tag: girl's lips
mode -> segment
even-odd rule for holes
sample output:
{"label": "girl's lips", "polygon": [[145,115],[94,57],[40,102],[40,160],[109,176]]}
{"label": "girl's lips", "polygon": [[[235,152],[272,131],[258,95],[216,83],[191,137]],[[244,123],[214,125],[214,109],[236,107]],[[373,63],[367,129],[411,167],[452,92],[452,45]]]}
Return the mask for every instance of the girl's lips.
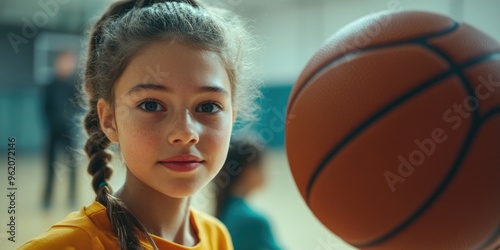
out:
{"label": "girl's lips", "polygon": [[204,160],[199,157],[195,155],[189,154],[181,154],[163,160],[160,162],[201,162]]}
{"label": "girl's lips", "polygon": [[187,172],[195,170],[197,168],[202,165],[204,161],[199,157],[194,155],[177,155],[172,157],[171,157],[164,160],[160,161],[160,164],[170,169],[171,170],[178,172]]}
{"label": "girl's lips", "polygon": [[187,162],[161,162],[159,163],[171,170],[178,172],[189,172],[194,170],[203,164],[201,163],[203,162],[189,162],[185,161]]}

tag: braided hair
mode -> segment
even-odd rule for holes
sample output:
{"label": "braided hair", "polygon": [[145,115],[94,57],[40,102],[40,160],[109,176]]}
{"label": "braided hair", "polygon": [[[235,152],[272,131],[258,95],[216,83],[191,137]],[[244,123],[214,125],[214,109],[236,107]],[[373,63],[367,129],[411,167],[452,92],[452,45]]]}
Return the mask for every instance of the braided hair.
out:
{"label": "braided hair", "polygon": [[112,156],[108,149],[111,143],[101,129],[96,105],[100,99],[104,99],[114,107],[114,97],[113,92],[114,84],[122,73],[133,56],[142,48],[153,42],[175,40],[215,52],[220,56],[230,80],[234,105],[243,119],[251,119],[256,114],[250,110],[254,109],[253,101],[258,94],[257,85],[250,81],[251,76],[247,74],[250,64],[244,60],[245,48],[244,43],[252,41],[240,20],[224,11],[202,5],[194,0],[122,0],[112,4],[104,14],[100,17],[91,30],[83,78],[83,96],[86,103],[87,112],[84,118],[84,127],[88,135],[84,150],[89,158],[88,173],[93,177],[92,186],[96,194],[96,201],[106,207],[107,214],[122,250],[131,249],[143,249],[140,239],[145,237],[156,250],[157,248],[144,225],[126,208],[125,204],[113,195],[111,188],[107,183],[113,173],[110,164]]}

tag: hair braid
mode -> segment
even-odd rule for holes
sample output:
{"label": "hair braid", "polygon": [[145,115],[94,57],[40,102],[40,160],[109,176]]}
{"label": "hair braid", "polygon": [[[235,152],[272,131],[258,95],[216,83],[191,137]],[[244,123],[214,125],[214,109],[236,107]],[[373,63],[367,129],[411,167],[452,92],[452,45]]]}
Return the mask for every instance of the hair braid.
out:
{"label": "hair braid", "polygon": [[[135,250],[143,249],[140,243],[139,233],[143,233],[150,243],[157,249],[152,239],[147,233],[146,228],[129,212],[124,204],[118,199],[112,195],[112,189],[107,183],[112,173],[112,169],[108,164],[112,158],[112,155],[106,151],[110,143],[109,139],[106,137],[100,128],[99,121],[94,107],[87,115],[84,120],[85,126],[89,136],[85,146],[85,151],[90,159],[88,167],[88,173],[93,176],[92,186],[96,194],[96,200],[106,207],[107,215],[118,238],[122,250],[132,249]],[[93,103],[92,108],[97,105]]]}
{"label": "hair braid", "polygon": [[[86,129],[89,137],[85,145],[85,151],[89,158],[88,173],[93,176],[92,186],[95,192],[97,193],[100,183],[105,182],[109,179],[112,173],[112,169],[108,165],[112,157],[112,155],[105,151],[109,147],[110,143],[109,139],[105,136],[101,129],[100,130],[99,120],[97,116],[95,108],[93,108],[87,115],[84,120],[85,129]],[[96,105],[91,105],[92,107]]]}
{"label": "hair braid", "polygon": [[98,84],[92,84],[95,80],[97,62],[100,56],[99,49],[99,45],[103,43],[103,28],[105,24],[111,17],[123,15],[132,9],[135,5],[135,1],[126,0],[114,3],[102,17],[97,22],[91,32],[88,50],[88,58],[84,77],[85,83],[85,88],[90,100],[88,113],[84,119],[85,128],[88,134],[88,139],[85,145],[85,151],[89,158],[89,162],[87,172],[93,177],[92,182],[92,186],[96,194],[96,201],[105,206],[107,215],[110,220],[113,229],[118,238],[119,244],[122,250],[143,250],[138,234],[142,232],[155,249],[157,249],[156,245],[152,239],[147,233],[146,228],[129,212],[124,204],[118,199],[112,195],[112,189],[107,183],[113,172],[111,167],[108,165],[112,158],[112,155],[106,151],[111,142],[105,135],[100,127],[97,111],[97,105],[98,99],[104,97],[98,95],[103,92]]}

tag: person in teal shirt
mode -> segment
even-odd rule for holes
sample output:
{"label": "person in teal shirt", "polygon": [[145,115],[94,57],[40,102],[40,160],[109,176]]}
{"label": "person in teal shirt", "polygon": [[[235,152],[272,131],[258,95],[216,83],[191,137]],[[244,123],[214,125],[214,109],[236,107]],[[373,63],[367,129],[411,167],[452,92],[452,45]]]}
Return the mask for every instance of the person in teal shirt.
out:
{"label": "person in teal shirt", "polygon": [[240,140],[233,140],[230,144],[228,155],[223,167],[218,176],[214,180],[215,184],[218,188],[216,215],[227,227],[232,238],[235,250],[279,250],[283,248],[277,243],[269,222],[265,216],[254,209],[250,205],[245,199],[251,194],[264,185],[264,175],[263,171],[264,165],[264,150],[259,144],[248,141]]}

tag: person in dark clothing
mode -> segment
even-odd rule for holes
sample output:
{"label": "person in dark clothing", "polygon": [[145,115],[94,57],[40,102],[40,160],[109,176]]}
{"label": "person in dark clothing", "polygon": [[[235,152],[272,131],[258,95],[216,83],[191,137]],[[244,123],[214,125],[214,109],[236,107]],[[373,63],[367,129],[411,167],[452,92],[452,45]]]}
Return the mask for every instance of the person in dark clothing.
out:
{"label": "person in dark clothing", "polygon": [[264,152],[262,147],[257,143],[246,140],[235,139],[231,141],[227,157],[222,169],[214,180],[214,183],[218,190],[217,194],[216,215],[227,227],[232,238],[235,250],[278,250],[283,249],[277,241],[268,220],[265,216],[254,209],[246,200],[250,195],[264,185]]}
{"label": "person in dark clothing", "polygon": [[58,55],[55,65],[55,73],[53,78],[49,84],[44,88],[44,112],[48,127],[48,139],[46,180],[42,205],[45,210],[51,207],[54,182],[54,176],[58,170],[56,167],[58,156],[67,155],[67,171],[69,174],[68,205],[74,206],[76,198],[76,186],[75,157],[73,150],[75,142],[75,138],[72,134],[75,122],[74,121],[76,110],[74,99],[76,92],[76,85],[77,79],[76,68],[77,64],[76,55],[71,52],[63,52]]}

